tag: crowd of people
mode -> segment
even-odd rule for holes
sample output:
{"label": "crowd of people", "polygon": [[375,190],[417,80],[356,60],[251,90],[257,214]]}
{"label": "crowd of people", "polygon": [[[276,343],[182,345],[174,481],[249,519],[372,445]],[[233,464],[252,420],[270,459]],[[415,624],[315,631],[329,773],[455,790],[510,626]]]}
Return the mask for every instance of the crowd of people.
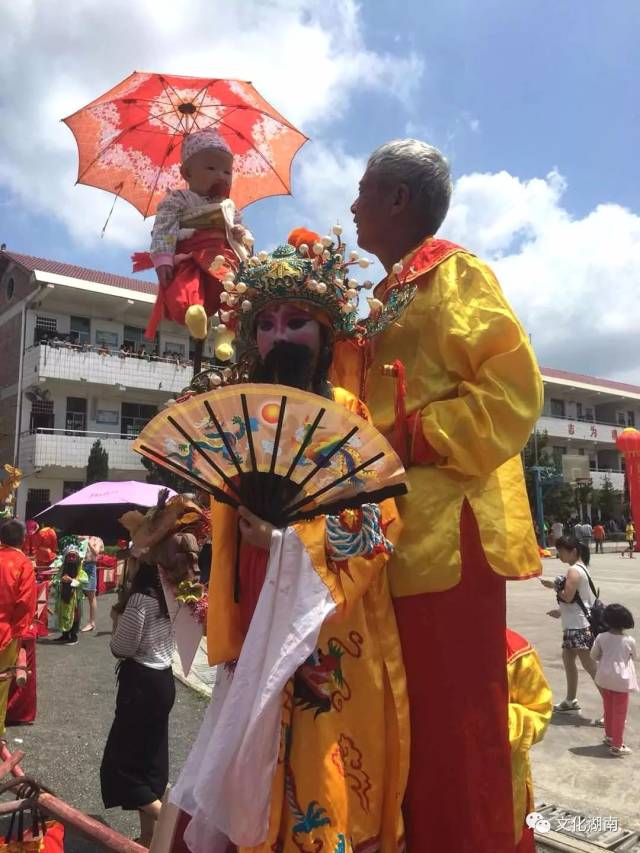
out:
{"label": "crowd of people", "polygon": [[557,542],[566,535],[572,536],[580,543],[588,548],[593,541],[595,548],[595,554],[604,553],[604,544],[607,539],[618,542],[621,533],[627,547],[620,553],[633,559],[636,540],[636,533],[633,520],[630,516],[627,520],[623,519],[619,523],[612,519],[605,520],[599,519],[593,522],[588,518],[582,521],[577,518],[573,518],[565,522],[556,519],[549,523],[545,521],[545,536],[547,543],[550,547],[557,547]]}
{"label": "crowd of people", "polygon": [[164,361],[175,362],[178,366],[189,367],[193,365],[192,359],[185,357],[184,353],[167,348],[161,353],[155,345],[142,343],[138,346],[123,343],[119,348],[112,347],[104,343],[100,344],[92,344],[88,341],[80,342],[76,335],[61,336],[56,334],[49,337],[43,337],[39,342],[40,346],[49,346],[53,348],[65,348],[81,352],[94,352],[101,356],[116,356],[124,358],[144,359],[150,361]]}

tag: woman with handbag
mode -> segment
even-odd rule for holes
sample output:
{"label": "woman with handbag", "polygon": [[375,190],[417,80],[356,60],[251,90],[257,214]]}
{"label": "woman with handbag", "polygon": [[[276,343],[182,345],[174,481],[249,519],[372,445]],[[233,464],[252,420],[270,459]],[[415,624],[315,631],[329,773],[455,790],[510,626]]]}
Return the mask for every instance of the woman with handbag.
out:
{"label": "woman with handbag", "polygon": [[[581,707],[577,699],[578,677],[578,660],[591,678],[595,680],[596,665],[589,654],[595,640],[586,614],[597,599],[592,590],[587,567],[589,562],[589,549],[573,536],[562,536],[556,542],[557,553],[561,561],[569,566],[566,573],[554,579],[540,578],[542,585],[556,591],[563,632],[562,649],[562,657],[567,685],[566,698],[558,704],[554,705],[554,711],[562,713],[580,711]],[[578,594],[585,608],[576,600]]]}
{"label": "woman with handbag", "polygon": [[175,687],[171,665],[174,648],[173,630],[159,576],[157,564],[141,563],[132,582],[131,591],[123,613],[117,619],[111,641],[111,652],[120,659],[117,666],[118,682],[115,717],[106,745],[100,770],[102,798],[106,808],[119,806],[125,810],[138,810],[141,828],[140,844],[149,847],[168,780],[168,719],[175,700]]}

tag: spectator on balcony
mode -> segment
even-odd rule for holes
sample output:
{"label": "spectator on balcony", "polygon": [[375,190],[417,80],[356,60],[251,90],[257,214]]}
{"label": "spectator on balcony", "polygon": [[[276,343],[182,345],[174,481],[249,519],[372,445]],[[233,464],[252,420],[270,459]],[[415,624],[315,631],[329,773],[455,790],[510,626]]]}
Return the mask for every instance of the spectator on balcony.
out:
{"label": "spectator on balcony", "polygon": [[110,355],[110,351],[106,344],[102,343],[98,351],[98,354],[103,357],[109,355]]}
{"label": "spectator on balcony", "polygon": [[143,358],[144,359],[149,360],[149,356],[146,349],[146,346],[143,344],[139,349],[137,355],[139,358]]}

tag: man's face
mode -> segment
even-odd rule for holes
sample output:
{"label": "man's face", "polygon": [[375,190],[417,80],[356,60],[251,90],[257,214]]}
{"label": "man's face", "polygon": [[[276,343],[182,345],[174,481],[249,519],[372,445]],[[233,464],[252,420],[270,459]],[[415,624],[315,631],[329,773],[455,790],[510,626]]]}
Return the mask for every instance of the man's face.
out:
{"label": "man's face", "polygon": [[320,324],[307,312],[293,304],[284,303],[263,310],[258,316],[256,326],[256,340],[259,353],[263,361],[277,342],[284,342],[304,346],[311,352],[314,364],[318,357],[321,344]]}
{"label": "man's face", "polygon": [[192,191],[200,195],[219,200],[229,197],[232,179],[233,157],[224,151],[216,149],[203,149],[190,157],[181,169],[181,173]]}
{"label": "man's face", "polygon": [[384,238],[388,227],[393,197],[392,188],[380,181],[378,177],[366,171],[359,184],[359,193],[351,208],[357,231],[358,245],[365,250],[375,253],[379,246],[384,243]]}

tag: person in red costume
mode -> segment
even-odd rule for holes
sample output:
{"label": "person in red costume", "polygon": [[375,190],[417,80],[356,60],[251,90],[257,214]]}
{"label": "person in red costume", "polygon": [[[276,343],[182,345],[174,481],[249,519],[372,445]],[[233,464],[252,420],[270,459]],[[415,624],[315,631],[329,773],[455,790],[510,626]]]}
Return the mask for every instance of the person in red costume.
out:
{"label": "person in red costume", "polygon": [[186,135],[183,142],[181,174],[189,188],[169,192],[158,206],[149,253],[137,253],[132,257],[135,272],[155,266],[160,288],[145,335],[149,339],[154,340],[159,322],[165,318],[186,326],[194,340],[203,340],[207,337],[209,317],[222,306],[225,280],[232,279],[241,262],[249,257],[253,243],[252,235],[242,224],[240,216],[229,196],[232,182],[233,156],[231,149],[216,131],[209,129]]}
{"label": "person in red costume", "polygon": [[470,252],[435,235],[447,214],[452,188],[448,162],[438,150],[419,140],[398,140],[382,146],[370,158],[352,209],[360,247],[378,256],[388,274],[374,292],[382,332],[371,347],[348,347],[336,355],[334,381],[364,395],[377,427],[389,437],[406,464],[411,491],[397,502],[404,527],[390,562],[390,579],[406,668],[411,718],[411,766],[404,806],[407,847],[412,853],[447,851],[458,853],[514,853],[514,824],[508,720],[508,693],[505,667],[506,579],[540,574],[540,565],[519,455],[539,417],[543,397],[540,374],[527,337],[490,269]]}

